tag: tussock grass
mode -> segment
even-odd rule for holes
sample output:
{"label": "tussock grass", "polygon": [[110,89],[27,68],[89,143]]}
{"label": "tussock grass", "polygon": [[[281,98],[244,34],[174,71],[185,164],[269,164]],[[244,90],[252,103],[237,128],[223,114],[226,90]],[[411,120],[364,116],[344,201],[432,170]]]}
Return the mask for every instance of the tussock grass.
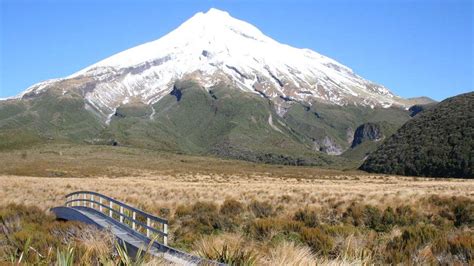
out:
{"label": "tussock grass", "polygon": [[[22,261],[32,263],[47,257],[52,261],[56,260],[57,248],[65,252],[68,244],[74,245],[74,260],[102,261],[114,254],[106,234],[94,239],[88,228],[76,223],[57,223],[48,212],[49,208],[64,204],[64,194],[79,190],[94,190],[158,215],[167,217],[170,221],[169,243],[175,247],[223,261],[247,261],[257,265],[274,265],[281,260],[287,265],[348,265],[397,263],[410,264],[432,264],[473,263],[474,221],[474,180],[417,178],[370,174],[299,167],[284,167],[179,155],[167,155],[154,152],[144,153],[126,148],[110,151],[111,147],[78,148],[65,145],[53,150],[49,147],[33,150],[5,153],[0,153],[0,158],[8,163],[0,165],[0,224],[9,231],[5,234],[0,229],[0,260],[5,261],[22,256]],[[50,175],[51,171],[66,173],[63,177]],[[160,259],[143,262],[160,264]],[[252,247],[249,253],[239,246]],[[19,176],[22,170],[27,172],[25,176]]]}
{"label": "tussock grass", "polygon": [[198,256],[219,262],[231,265],[255,265],[259,257],[254,249],[255,248],[239,235],[224,234],[217,236],[209,236],[199,239],[194,245],[193,249]]}
{"label": "tussock grass", "polygon": [[309,247],[302,245],[298,245],[293,242],[288,242],[284,241],[286,242],[282,242],[275,247],[271,249],[268,255],[267,260],[262,264],[280,266],[292,265],[296,266],[309,265],[317,265],[317,260],[315,256]]}

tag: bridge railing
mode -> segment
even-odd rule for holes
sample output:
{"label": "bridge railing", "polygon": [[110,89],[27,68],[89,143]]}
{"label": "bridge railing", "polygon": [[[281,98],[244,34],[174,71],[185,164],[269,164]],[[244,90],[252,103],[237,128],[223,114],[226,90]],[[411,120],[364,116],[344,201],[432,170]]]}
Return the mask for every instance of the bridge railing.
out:
{"label": "bridge railing", "polygon": [[167,246],[168,234],[168,221],[159,217],[150,214],[136,208],[114,199],[99,193],[90,191],[78,191],[66,195],[66,201],[65,205],[69,207],[80,206],[94,209],[127,226],[150,239],[158,238],[162,237],[162,243]]}

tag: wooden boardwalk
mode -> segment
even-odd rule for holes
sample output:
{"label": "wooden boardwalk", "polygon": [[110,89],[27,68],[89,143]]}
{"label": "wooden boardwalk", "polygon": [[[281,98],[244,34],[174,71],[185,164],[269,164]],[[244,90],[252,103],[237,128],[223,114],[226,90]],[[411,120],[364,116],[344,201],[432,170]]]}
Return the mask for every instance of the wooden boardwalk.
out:
{"label": "wooden boardwalk", "polygon": [[78,221],[94,225],[102,229],[109,230],[116,238],[118,242],[126,247],[129,255],[134,256],[140,250],[160,258],[173,264],[184,265],[224,265],[219,263],[198,257],[175,249],[167,245],[168,233],[168,221],[162,218],[154,216],[131,206],[101,194],[89,191],[79,191],[66,195],[66,205],[57,207],[51,209],[58,219]]}

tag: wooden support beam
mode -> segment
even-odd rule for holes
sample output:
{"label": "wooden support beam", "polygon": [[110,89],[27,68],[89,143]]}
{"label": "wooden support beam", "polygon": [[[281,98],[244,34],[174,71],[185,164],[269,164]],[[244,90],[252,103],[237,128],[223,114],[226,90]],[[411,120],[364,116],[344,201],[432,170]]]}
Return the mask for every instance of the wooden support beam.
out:
{"label": "wooden support beam", "polygon": [[135,221],[136,217],[136,212],[132,212],[132,220],[133,218],[132,223],[132,229],[135,230],[136,229],[136,225]]}
{"label": "wooden support beam", "polygon": [[[149,217],[147,217],[147,221],[146,225],[149,227],[151,226],[151,222]],[[150,235],[150,231],[148,227],[146,230],[146,235],[149,239]]]}
{"label": "wooden support beam", "polygon": [[[168,232],[168,225],[167,223],[163,223],[163,233],[167,234]],[[164,235],[163,238],[163,244],[166,245],[167,245],[168,238],[167,235]]]}

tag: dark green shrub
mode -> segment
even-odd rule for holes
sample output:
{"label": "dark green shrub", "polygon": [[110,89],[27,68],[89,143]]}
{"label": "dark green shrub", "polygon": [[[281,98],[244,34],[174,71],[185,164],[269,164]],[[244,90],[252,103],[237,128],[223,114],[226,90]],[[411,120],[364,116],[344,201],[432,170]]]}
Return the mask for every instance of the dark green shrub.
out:
{"label": "dark green shrub", "polygon": [[202,202],[198,201],[192,206],[192,210],[194,214],[205,213],[216,213],[218,208],[216,204],[208,202]]}
{"label": "dark green shrub", "polygon": [[419,225],[409,227],[404,230],[401,236],[396,237],[390,241],[387,245],[386,249],[387,253],[386,255],[386,259],[388,263],[399,263],[404,262],[408,260],[414,255],[416,251],[424,245],[431,241],[432,241],[441,236],[440,232],[437,229],[430,225],[419,224]]}
{"label": "dark green shrub", "polygon": [[474,226],[474,200],[470,199],[471,198],[453,196],[451,197],[443,197],[436,195],[434,195],[428,198],[428,202],[440,208],[439,215],[444,218],[451,220],[457,227],[465,225],[470,226]]}
{"label": "dark green shrub", "polygon": [[224,221],[219,214],[217,205],[206,202],[196,202],[195,204],[189,207],[183,206],[178,206],[175,213],[177,220],[181,224],[175,232],[175,240],[180,246],[187,247],[200,237],[202,235],[208,235],[214,233],[215,231],[222,230]]}
{"label": "dark green shrub", "polygon": [[379,209],[375,207],[367,204],[363,210],[363,218],[365,226],[376,231],[381,232],[379,231],[384,231],[386,227],[385,226],[382,222],[382,217],[381,213]]}
{"label": "dark green shrub", "polygon": [[382,217],[381,223],[386,227],[390,227],[394,225],[396,222],[396,214],[394,210],[390,207],[387,207],[384,211]]}
{"label": "dark green shrub", "polygon": [[249,204],[249,208],[252,213],[258,218],[264,218],[272,216],[274,213],[273,207],[272,206],[269,202],[253,201]]}
{"label": "dark green shrub", "polygon": [[192,207],[192,215],[191,220],[188,220],[186,225],[194,227],[194,230],[202,234],[211,234],[215,230],[221,229],[221,223],[220,218],[218,214],[218,209],[216,205],[212,203],[204,202],[196,202]]}
{"label": "dark green shrub", "polygon": [[469,234],[467,233],[462,235],[458,235],[454,238],[448,239],[449,251],[454,255],[460,258],[465,262],[471,265],[474,263],[474,234]]}
{"label": "dark green shrub", "polygon": [[295,213],[293,218],[295,221],[299,221],[304,223],[305,226],[310,227],[315,227],[319,225],[319,220],[317,214],[315,210],[304,209],[300,209]]}
{"label": "dark green shrub", "polygon": [[258,240],[262,240],[270,237],[277,234],[289,235],[295,233],[300,233],[304,227],[304,225],[302,222],[285,219],[279,218],[280,219],[274,218],[260,218],[262,219],[257,219],[251,222],[247,228],[247,233]]}
{"label": "dark green shrub", "polygon": [[168,208],[159,208],[159,211],[158,212],[160,217],[164,217],[165,218],[169,217],[170,213],[170,209]]}
{"label": "dark green shrub", "polygon": [[192,214],[192,210],[191,207],[183,205],[178,205],[175,211],[175,216],[179,218]]}
{"label": "dark green shrub", "polygon": [[363,206],[360,204],[353,202],[351,204],[346,210],[343,214],[343,217],[345,222],[353,224],[355,226],[362,226],[364,225],[363,218]]}
{"label": "dark green shrub", "polygon": [[256,219],[250,224],[247,230],[250,235],[255,238],[259,240],[262,240],[267,238],[270,237],[271,233],[274,232],[281,230],[281,226],[278,222],[273,219]]}
{"label": "dark green shrub", "polygon": [[236,216],[242,213],[242,212],[244,208],[243,204],[236,200],[232,199],[226,199],[222,205],[220,209],[220,213],[224,215],[232,216]]}
{"label": "dark green shrub", "polygon": [[414,225],[421,221],[422,217],[418,214],[416,212],[412,207],[408,206],[404,205],[406,206],[400,206],[396,208],[396,219],[395,223],[401,226]]}
{"label": "dark green shrub", "polygon": [[324,255],[328,255],[331,250],[333,249],[334,245],[333,239],[326,233],[322,230],[319,228],[304,228],[301,233],[302,241],[312,248],[312,250],[320,254]]}
{"label": "dark green shrub", "polygon": [[328,234],[332,236],[338,236],[347,237],[351,235],[355,235],[359,233],[361,233],[360,232],[357,227],[353,227],[355,226],[348,224],[330,225],[324,224],[320,226],[322,230],[323,230]]}
{"label": "dark green shrub", "polygon": [[284,220],[284,221],[282,224],[282,228],[285,234],[288,234],[294,232],[299,233],[304,228],[304,224],[302,222],[298,221],[288,220]]}
{"label": "dark green shrub", "polygon": [[[348,222],[353,224],[355,226],[364,226],[379,232],[385,231],[388,227],[383,223],[383,219],[381,211],[377,208],[373,206],[369,205],[364,205],[352,203],[343,215],[344,219]],[[389,211],[387,215],[386,219],[391,219]]]}
{"label": "dark green shrub", "polygon": [[458,203],[454,208],[454,216],[455,220],[454,222],[455,226],[460,226],[465,225],[470,226],[474,226],[474,204],[464,203]]}

